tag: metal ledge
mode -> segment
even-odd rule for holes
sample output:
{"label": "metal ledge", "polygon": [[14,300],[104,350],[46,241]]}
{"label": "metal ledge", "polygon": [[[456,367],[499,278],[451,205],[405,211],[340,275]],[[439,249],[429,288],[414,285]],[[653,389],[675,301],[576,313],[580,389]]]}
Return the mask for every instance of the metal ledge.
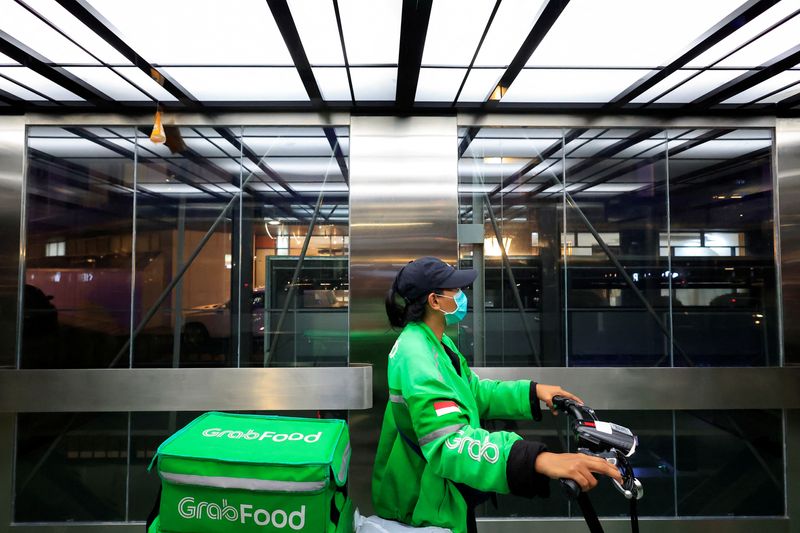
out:
{"label": "metal ledge", "polygon": [[543,383],[556,384],[579,396],[588,404],[597,409],[640,410],[758,409],[777,408],[793,409],[800,408],[800,367],[782,368],[557,368],[515,368],[486,367],[472,369],[483,378],[503,380],[530,379]]}
{"label": "metal ledge", "polygon": [[367,409],[372,406],[372,368],[369,364],[347,367],[175,369],[80,369],[58,370],[16,370],[0,371],[0,412],[114,412],[137,411],[275,410],[312,410],[321,409],[354,410]]}
{"label": "metal ledge", "polygon": [[[791,524],[787,518],[639,518],[641,530],[653,533],[703,533],[714,532],[737,533],[789,533]],[[584,520],[579,519],[488,518],[484,519],[478,518],[478,533],[548,533],[556,531],[560,533],[586,533],[587,526]],[[626,518],[600,519],[606,533],[627,533],[631,531],[630,520]]]}

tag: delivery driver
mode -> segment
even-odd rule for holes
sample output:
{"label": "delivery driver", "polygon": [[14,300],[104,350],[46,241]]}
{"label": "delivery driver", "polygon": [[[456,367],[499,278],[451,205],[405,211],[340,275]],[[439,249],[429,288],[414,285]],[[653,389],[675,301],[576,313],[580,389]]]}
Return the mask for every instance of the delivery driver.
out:
{"label": "delivery driver", "polygon": [[386,310],[391,326],[404,329],[389,353],[388,368],[389,401],[385,412],[374,469],[372,491],[375,510],[380,517],[415,526],[438,526],[460,533],[476,532],[474,507],[494,493],[509,493],[526,497],[549,496],[549,478],[572,478],[586,491],[598,484],[593,473],[611,476],[622,482],[618,470],[601,459],[580,454],[550,454],[542,443],[522,440],[518,434],[504,431],[490,432],[480,427],[480,419],[541,419],[540,400],[552,409],[552,397],[560,395],[582,401],[557,386],[544,385],[525,380],[504,382],[481,379],[470,370],[454,343],[444,332],[445,326],[463,320],[467,310],[467,298],[460,289],[471,284],[476,276],[475,270],[459,271],[434,257],[423,257],[407,264],[397,275],[386,299]]}

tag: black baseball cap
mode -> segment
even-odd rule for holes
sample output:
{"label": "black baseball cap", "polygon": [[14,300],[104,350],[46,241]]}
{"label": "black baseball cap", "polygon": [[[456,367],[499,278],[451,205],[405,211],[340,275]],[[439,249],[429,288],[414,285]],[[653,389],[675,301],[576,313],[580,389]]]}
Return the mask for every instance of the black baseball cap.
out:
{"label": "black baseball cap", "polygon": [[458,270],[439,259],[435,257],[426,256],[410,262],[399,271],[394,281],[396,290],[401,296],[410,301],[440,289],[453,289],[466,287],[474,281],[478,272],[474,270]]}

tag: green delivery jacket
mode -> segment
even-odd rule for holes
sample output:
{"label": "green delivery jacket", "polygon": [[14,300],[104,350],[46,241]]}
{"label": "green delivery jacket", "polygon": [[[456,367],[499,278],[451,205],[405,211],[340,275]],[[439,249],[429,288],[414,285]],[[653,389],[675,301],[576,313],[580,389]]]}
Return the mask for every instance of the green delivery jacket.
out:
{"label": "green delivery jacket", "polygon": [[[462,484],[482,492],[513,493],[523,496],[550,495],[547,477],[534,473],[535,456],[546,448],[540,443],[525,441],[517,434],[503,431],[489,432],[480,427],[480,419],[531,419],[533,406],[538,409],[534,384],[527,380],[502,382],[481,379],[468,368],[466,361],[449,337],[443,335],[441,344],[427,325],[419,322],[407,324],[389,354],[388,368],[389,400],[386,408],[373,473],[372,494],[375,511],[379,516],[414,526],[437,526],[451,529],[455,533],[467,533],[467,502],[456,484]],[[442,344],[458,357],[460,375]]]}

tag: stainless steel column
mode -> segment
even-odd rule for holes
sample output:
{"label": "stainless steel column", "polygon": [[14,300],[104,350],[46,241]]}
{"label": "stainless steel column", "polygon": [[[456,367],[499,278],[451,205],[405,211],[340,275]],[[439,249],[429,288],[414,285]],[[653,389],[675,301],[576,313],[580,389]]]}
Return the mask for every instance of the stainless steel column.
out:
{"label": "stainless steel column", "polygon": [[776,244],[779,250],[781,281],[784,348],[784,365],[800,365],[800,323],[796,319],[800,310],[800,119],[778,119],[776,123],[776,170],[778,181],[776,195],[779,223]]}
{"label": "stainless steel column", "polygon": [[454,265],[457,257],[457,126],[455,117],[352,117],[350,133],[350,362],[373,363],[374,402],[372,410],[351,412],[351,438],[354,449],[350,475],[352,495],[364,515],[371,513],[370,478],[383,413],[388,397],[386,378],[386,356],[397,334],[389,328],[384,309],[384,298],[397,271],[408,261],[420,256],[434,255]]}
{"label": "stainless steel column", "polygon": [[16,366],[17,332],[17,315],[19,308],[18,296],[20,292],[19,281],[19,273],[21,252],[20,223],[22,212],[22,189],[25,155],[25,119],[20,116],[0,117],[0,227],[2,231],[0,238],[0,367],[12,368]]}

